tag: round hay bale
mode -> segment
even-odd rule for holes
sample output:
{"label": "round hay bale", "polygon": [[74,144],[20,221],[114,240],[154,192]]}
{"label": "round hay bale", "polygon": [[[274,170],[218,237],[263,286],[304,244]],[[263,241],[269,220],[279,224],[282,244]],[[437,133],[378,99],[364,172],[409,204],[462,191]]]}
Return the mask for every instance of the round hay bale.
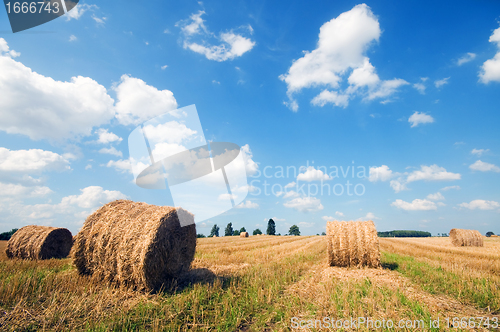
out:
{"label": "round hay bale", "polygon": [[380,256],[378,235],[373,221],[353,221],[347,222],[333,221],[329,221],[326,226],[327,234],[326,238],[327,240],[328,262],[330,266],[347,267],[358,267],[365,266],[375,268],[380,267]]}
{"label": "round hay bale", "polygon": [[481,247],[484,245],[483,241],[483,237],[480,232],[476,230],[456,229],[455,228],[450,230],[449,236],[453,245],[456,246],[470,246]]}
{"label": "round hay bale", "polygon": [[247,232],[241,232],[239,236],[242,237],[249,237],[249,233]]}
{"label": "round hay bale", "polygon": [[[92,275],[95,279],[150,291],[161,289],[162,285],[188,270],[194,257],[196,246],[196,229],[193,215],[181,208],[152,205],[125,200],[117,200],[103,206],[87,218],[74,243],[73,261],[81,275]],[[189,221],[187,226],[180,226],[178,214],[183,221]]]}
{"label": "round hay bale", "polygon": [[39,260],[54,258],[63,258],[67,257],[71,249],[73,241],[72,235],[69,229],[43,226],[30,225],[22,228],[15,232],[7,244],[6,253],[8,258],[15,258]]}

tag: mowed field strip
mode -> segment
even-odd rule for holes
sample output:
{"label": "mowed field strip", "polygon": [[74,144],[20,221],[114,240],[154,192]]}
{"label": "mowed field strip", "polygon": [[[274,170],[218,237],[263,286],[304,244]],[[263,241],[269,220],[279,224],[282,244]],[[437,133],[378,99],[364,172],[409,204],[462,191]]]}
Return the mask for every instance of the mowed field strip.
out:
{"label": "mowed field strip", "polygon": [[425,320],[450,317],[497,317],[500,312],[500,238],[485,239],[483,248],[453,248],[448,238],[380,239],[382,269],[328,267],[327,262],[326,240],[324,236],[250,236],[249,238],[229,237],[198,239],[195,258],[191,271],[158,293],[151,294],[94,282],[86,277],[79,276],[70,259],[39,261],[8,260],[5,254],[5,242],[0,240],[0,330],[11,331],[25,330],[148,331],[192,330],[199,331],[215,330],[224,331],[290,331],[293,316],[303,320],[329,317],[333,319],[365,317],[389,320]]}

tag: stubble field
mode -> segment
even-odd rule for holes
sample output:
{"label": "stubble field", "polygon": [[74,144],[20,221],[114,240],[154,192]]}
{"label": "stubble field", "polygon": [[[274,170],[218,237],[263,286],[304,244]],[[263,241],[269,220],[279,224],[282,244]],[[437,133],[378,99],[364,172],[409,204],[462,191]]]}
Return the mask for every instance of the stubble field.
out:
{"label": "stubble field", "polygon": [[[321,320],[325,317],[336,320],[371,316],[372,320],[425,322],[425,327],[409,327],[402,330],[446,330],[445,321],[447,317],[489,317],[491,329],[500,312],[500,238],[487,238],[483,248],[454,248],[448,238],[379,239],[383,269],[340,268],[327,266],[326,240],[324,236],[279,237],[275,236],[253,236],[248,238],[230,237],[198,239],[197,250],[191,272],[167,286],[159,293],[149,294],[98,283],[78,275],[70,259],[42,261],[38,262],[7,260],[4,241],[0,241],[0,331],[63,331],[74,330],[97,331],[181,331],[185,330],[206,331],[275,331],[310,330],[306,327],[295,329],[299,321],[304,326],[308,320]],[[439,319],[441,327],[433,329],[428,326],[429,320]],[[361,324],[356,330],[374,330]]]}

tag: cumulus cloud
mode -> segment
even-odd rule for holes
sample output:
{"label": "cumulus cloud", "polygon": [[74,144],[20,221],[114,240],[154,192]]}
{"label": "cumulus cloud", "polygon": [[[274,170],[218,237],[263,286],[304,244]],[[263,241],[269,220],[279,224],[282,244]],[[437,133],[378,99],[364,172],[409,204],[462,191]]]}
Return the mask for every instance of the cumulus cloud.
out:
{"label": "cumulus cloud", "polygon": [[481,68],[479,75],[479,81],[485,84],[493,81],[496,82],[500,82],[500,28],[497,28],[489,38],[489,42],[496,43],[498,50],[494,57],[484,62]]}
{"label": "cumulus cloud", "polygon": [[[222,32],[217,36],[210,32],[205,25],[202,16],[206,12],[200,11],[191,15],[189,19],[178,22],[176,26],[180,28],[184,38],[183,47],[196,53],[204,55],[207,59],[220,62],[237,58],[248,52],[257,44],[249,38],[242,35],[231,30],[227,32]],[[220,45],[212,45],[205,39],[214,37]],[[250,34],[254,31],[249,24],[246,28]],[[199,42],[192,41],[196,37],[201,37]]]}
{"label": "cumulus cloud", "polygon": [[379,167],[370,167],[369,172],[369,181],[372,182],[382,181],[383,182],[391,179],[395,175],[389,168],[387,165],[383,165]]}
{"label": "cumulus cloud", "polygon": [[[123,173],[131,173],[132,175],[132,168],[131,164],[129,160],[124,160],[120,159],[120,160],[113,161],[115,160],[110,160],[106,165],[107,167],[116,169],[118,172]],[[148,166],[144,167],[145,168]]]}
{"label": "cumulus cloud", "polygon": [[400,199],[398,199],[392,203],[390,204],[393,206],[404,210],[411,211],[417,211],[434,210],[438,209],[435,203],[431,201],[424,199],[416,199],[411,202],[407,202]]}
{"label": "cumulus cloud", "polygon": [[69,40],[69,42],[73,42],[77,40],[77,37],[74,35],[70,35]]}
{"label": "cumulus cloud", "polygon": [[259,208],[259,205],[256,203],[249,201],[251,200],[246,200],[246,201],[236,206],[236,208],[256,209]]}
{"label": "cumulus cloud", "polygon": [[431,181],[441,181],[460,180],[462,176],[458,173],[447,172],[444,167],[440,167],[435,164],[430,166],[426,166],[422,165],[420,170],[416,170],[410,173],[407,178],[407,182],[422,181],[420,180]]}
{"label": "cumulus cloud", "polygon": [[477,161],[469,166],[470,169],[472,170],[486,172],[490,171],[495,172],[500,172],[500,168],[497,166],[493,164],[481,161],[482,160],[477,160]]}
{"label": "cumulus cloud", "polygon": [[97,142],[103,144],[107,144],[116,142],[118,143],[122,141],[122,138],[111,132],[107,132],[109,130],[100,128],[95,132],[98,136],[98,138]]}
{"label": "cumulus cloud", "polygon": [[444,196],[439,192],[438,192],[434,194],[430,194],[427,196],[427,200],[428,199],[432,201],[434,201],[445,200]]}
{"label": "cumulus cloud", "polygon": [[107,154],[114,155],[119,157],[123,157],[123,153],[115,148],[116,147],[112,147],[108,148],[103,148],[99,150],[99,153],[103,154]]}
{"label": "cumulus cloud", "polygon": [[11,150],[6,148],[0,147],[0,171],[15,172],[31,172],[54,171],[61,171],[70,169],[68,156],[63,156],[53,152],[39,149],[21,150]]}
{"label": "cumulus cloud", "polygon": [[448,186],[443,188],[442,187],[441,191],[456,190],[460,190],[462,188],[459,186]]}
{"label": "cumulus cloud", "polygon": [[284,188],[287,189],[292,188],[296,186],[296,183],[295,182],[291,182],[287,184],[287,186],[286,184]]}
{"label": "cumulus cloud", "polygon": [[0,182],[0,196],[5,196],[18,199],[21,198],[42,197],[47,195],[53,192],[51,189],[45,186],[26,186],[19,184],[8,183],[4,183]]}
{"label": "cumulus cloud", "polygon": [[381,219],[377,217],[372,212],[368,212],[364,217],[361,217],[357,219],[357,221],[361,221],[372,220],[372,221],[377,219]]}
{"label": "cumulus cloud", "polygon": [[21,55],[20,53],[13,50],[10,50],[10,48],[8,45],[8,44],[4,38],[0,38],[0,56],[4,56],[13,58],[18,57]]}
{"label": "cumulus cloud", "polygon": [[258,165],[253,159],[253,155],[251,150],[248,144],[246,144],[240,148],[243,155],[245,161],[245,165],[246,171],[249,176],[254,175],[257,171],[259,166]]}
{"label": "cumulus cloud", "polygon": [[406,183],[404,183],[402,179],[397,179],[399,180],[391,180],[390,183],[390,187],[396,192],[394,193],[399,193],[399,192],[404,190],[408,190]]}
{"label": "cumulus cloud", "polygon": [[116,112],[116,117],[121,124],[126,125],[137,125],[157,116],[171,111],[177,109],[178,105],[171,91],[167,90],[159,90],[152,86],[146,84],[143,80],[126,75],[122,75],[119,83],[113,87],[117,95]]}
{"label": "cumulus cloud", "polygon": [[329,180],[333,179],[327,174],[323,173],[324,172],[319,169],[315,169],[313,166],[309,166],[304,173],[300,173],[297,177],[297,181],[304,181],[308,182],[317,181],[323,181]]}
{"label": "cumulus cloud", "polygon": [[436,80],[434,83],[436,88],[440,88],[445,85],[449,83],[448,80],[451,78],[449,77],[445,78],[439,80]]}
{"label": "cumulus cloud", "polygon": [[[309,52],[305,52],[304,56],[294,61],[286,74],[281,75],[280,79],[287,84],[287,94],[290,100],[284,103],[293,111],[298,111],[298,102],[293,98],[295,94],[306,88],[323,87],[323,91],[311,100],[313,105],[323,106],[329,104],[342,107],[346,107],[350,98],[358,95],[367,100],[388,97],[396,92],[398,88],[409,83],[401,79],[395,79],[384,81],[379,78],[374,67],[365,53],[371,44],[378,41],[381,34],[381,30],[377,19],[368,6],[361,3],[350,10],[323,24],[320,29],[317,48]],[[348,88],[341,90],[341,84],[345,81],[347,77]]]}
{"label": "cumulus cloud", "polygon": [[65,14],[66,20],[69,21],[72,19],[74,19],[78,20],[85,12],[90,10],[92,11],[99,8],[95,5],[93,5],[83,4],[79,3],[71,10]]}
{"label": "cumulus cloud", "polygon": [[321,203],[320,199],[313,197],[299,197],[292,200],[288,201],[284,203],[284,206],[288,208],[292,208],[300,212],[314,212],[319,211],[324,209],[324,207]]}
{"label": "cumulus cloud", "polygon": [[414,86],[413,87],[421,94],[425,94],[426,86],[422,83],[416,83],[412,85]]}
{"label": "cumulus cloud", "polygon": [[325,221],[332,221],[336,220],[336,218],[331,216],[324,216],[321,218]]}
{"label": "cumulus cloud", "polygon": [[477,155],[479,157],[485,153],[489,152],[491,150],[487,149],[476,149],[474,148],[471,152],[471,154]]}
{"label": "cumulus cloud", "polygon": [[[59,81],[39,74],[8,56],[2,55],[0,59],[0,89],[2,93],[0,100],[0,129],[8,133],[25,135],[35,140],[44,139],[59,140],[90,135],[94,126],[99,126],[106,123],[114,117],[113,99],[107,94],[106,88],[90,78],[80,76],[74,77],[68,82]],[[0,49],[5,50],[5,41],[0,37]]]}
{"label": "cumulus cloud", "polygon": [[500,203],[499,203],[495,201],[481,200],[477,199],[479,200],[474,200],[469,203],[463,203],[459,204],[460,207],[465,208],[472,210],[478,209],[481,210],[493,210],[499,208],[500,208]]}
{"label": "cumulus cloud", "polygon": [[471,53],[469,52],[464,55],[457,60],[457,65],[460,66],[473,60],[476,58],[476,54],[475,53]]}
{"label": "cumulus cloud", "polygon": [[434,118],[431,116],[427,114],[422,112],[422,113],[416,111],[416,112],[409,117],[408,121],[411,125],[412,128],[417,126],[421,124],[432,123],[434,122]]}

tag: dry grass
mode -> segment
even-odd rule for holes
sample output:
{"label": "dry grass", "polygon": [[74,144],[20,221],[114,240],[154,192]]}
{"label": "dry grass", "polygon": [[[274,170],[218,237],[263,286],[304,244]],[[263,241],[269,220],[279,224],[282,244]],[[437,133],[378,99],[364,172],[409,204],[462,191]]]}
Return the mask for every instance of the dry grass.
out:
{"label": "dry grass", "polygon": [[12,237],[8,242],[6,251],[6,255],[10,258],[31,259],[35,260],[55,258],[63,258],[67,257],[71,249],[73,241],[71,232],[64,228],[59,228],[44,226],[31,225],[23,227],[14,233]]}

